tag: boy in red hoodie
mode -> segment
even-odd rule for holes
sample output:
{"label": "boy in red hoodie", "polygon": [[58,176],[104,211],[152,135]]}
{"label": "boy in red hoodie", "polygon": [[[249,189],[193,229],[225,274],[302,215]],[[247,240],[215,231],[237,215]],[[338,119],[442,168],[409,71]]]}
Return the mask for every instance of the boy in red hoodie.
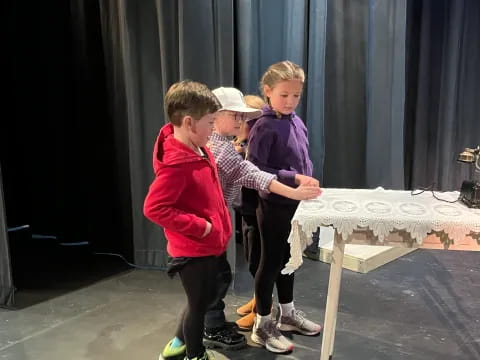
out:
{"label": "boy in red hoodie", "polygon": [[[181,339],[185,343],[187,355],[186,359],[206,360],[210,358],[202,343],[204,327],[204,317],[208,307],[215,297],[218,256],[225,252],[232,231],[229,213],[224,200],[214,158],[206,146],[209,137],[212,133],[215,113],[220,107],[217,99],[205,85],[191,81],[182,81],[171,86],[165,97],[165,107],[170,123],[161,128],[153,152],[153,165],[155,172],[155,178],[145,199],[144,210],[145,216],[155,223],[163,227],[168,242],[167,250],[172,259],[169,263],[168,274],[179,273],[188,301],[174,339]],[[181,353],[185,352],[185,348],[172,346]]]}

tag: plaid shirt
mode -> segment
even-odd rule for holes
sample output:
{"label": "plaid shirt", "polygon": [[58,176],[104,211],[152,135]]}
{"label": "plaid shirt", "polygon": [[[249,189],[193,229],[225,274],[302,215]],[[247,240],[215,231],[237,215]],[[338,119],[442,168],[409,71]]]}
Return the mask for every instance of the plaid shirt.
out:
{"label": "plaid shirt", "polygon": [[248,160],[244,160],[241,155],[237,153],[231,141],[225,136],[220,135],[214,132],[211,136],[208,145],[215,159],[220,179],[225,200],[228,206],[231,206],[240,192],[242,186],[249,188],[268,192],[268,188],[272,180],[276,179],[276,175],[262,171]]}

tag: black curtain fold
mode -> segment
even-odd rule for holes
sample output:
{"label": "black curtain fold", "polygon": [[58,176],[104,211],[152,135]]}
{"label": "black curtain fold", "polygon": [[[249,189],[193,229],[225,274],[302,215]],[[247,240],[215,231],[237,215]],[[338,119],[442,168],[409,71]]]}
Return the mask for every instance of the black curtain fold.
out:
{"label": "black curtain fold", "polygon": [[336,0],[328,2],[326,54],[325,73],[325,159],[323,175],[325,187],[341,187],[364,188],[366,181],[366,145],[367,117],[366,78],[367,50],[366,43],[368,36],[368,2],[362,1]]}
{"label": "black curtain fold", "polygon": [[409,187],[433,186],[437,190],[459,190],[462,180],[470,177],[470,166],[456,162],[457,155],[466,147],[474,147],[480,143],[480,122],[477,117],[480,112],[480,48],[478,38],[480,31],[480,2],[467,0],[450,1],[446,0],[409,1],[409,54],[407,72],[407,83],[406,126],[408,134],[406,152],[409,165],[407,162]]}
{"label": "black curtain fold", "polygon": [[[5,202],[5,212],[1,211],[2,221],[5,214],[8,228],[29,224],[28,230],[9,233],[8,242],[1,236],[1,249],[2,265],[9,247],[14,285],[20,289],[45,280],[45,286],[51,286],[62,272],[62,265],[85,260],[85,268],[94,262],[94,252],[100,251],[121,254],[132,260],[131,211],[128,206],[122,206],[117,199],[125,193],[119,184],[123,178],[117,174],[116,148],[113,140],[114,124],[111,120],[106,103],[105,64],[103,55],[99,5],[98,1],[58,0],[49,3],[9,1],[5,9],[5,24],[8,35],[2,56],[6,64],[4,82],[9,116],[1,122],[0,161],[2,167]],[[1,281],[10,274],[2,267]],[[118,213],[126,210],[128,214],[121,219]],[[77,246],[61,246],[65,243],[78,244]],[[42,280],[36,280],[35,276],[42,276]],[[49,273],[52,278],[44,279]]]}
{"label": "black curtain fold", "polygon": [[14,286],[12,278],[11,269],[10,254],[8,242],[7,224],[6,220],[5,211],[1,165],[0,167],[0,307],[5,306],[12,306],[14,302]]}

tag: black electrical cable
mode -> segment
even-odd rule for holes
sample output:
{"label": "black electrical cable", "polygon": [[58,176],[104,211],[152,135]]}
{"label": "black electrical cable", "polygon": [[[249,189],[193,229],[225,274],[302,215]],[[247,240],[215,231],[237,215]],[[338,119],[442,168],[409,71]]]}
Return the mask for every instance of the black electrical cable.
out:
{"label": "black electrical cable", "polygon": [[96,252],[93,254],[98,255],[100,255],[115,256],[120,258],[127,264],[132,267],[145,270],[157,270],[166,271],[167,269],[166,267],[156,266],[146,266],[138,265],[128,262],[125,258],[125,257],[120,254],[112,253],[100,252]]}
{"label": "black electrical cable", "polygon": [[442,199],[437,196],[434,191],[433,188],[435,184],[436,183],[433,183],[427,187],[423,188],[414,189],[411,191],[411,195],[414,196],[419,195],[425,192],[425,191],[429,191],[431,192],[433,197],[438,200],[441,201],[449,203],[455,203],[459,201],[460,201],[460,197],[453,201]]}

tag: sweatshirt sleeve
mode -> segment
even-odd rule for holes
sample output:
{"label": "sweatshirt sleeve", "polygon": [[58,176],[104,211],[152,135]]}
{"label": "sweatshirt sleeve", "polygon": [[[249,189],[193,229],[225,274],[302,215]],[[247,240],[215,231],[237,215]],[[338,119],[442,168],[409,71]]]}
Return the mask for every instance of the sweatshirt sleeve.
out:
{"label": "sweatshirt sleeve", "polygon": [[268,192],[268,189],[272,180],[276,179],[276,175],[261,170],[251,162],[242,158],[235,150],[234,146],[230,143],[224,141],[217,149],[215,158],[219,172],[224,183],[229,184],[234,184],[243,186],[249,188]]}
{"label": "sweatshirt sleeve", "polygon": [[144,215],[150,220],[166,229],[174,231],[184,235],[200,238],[205,232],[207,220],[197,216],[195,214],[186,212],[175,207],[178,199],[186,186],[186,182],[185,175],[178,169],[166,168],[161,170],[159,174],[154,180],[150,187],[144,203]]}
{"label": "sweatshirt sleeve", "polygon": [[272,151],[275,151],[276,133],[269,127],[265,121],[258,121],[251,130],[249,136],[248,155],[248,159],[262,170],[276,175],[279,181],[287,185],[294,187],[296,186],[295,181],[295,175],[298,173],[289,169],[276,169],[269,166],[269,156]]}

